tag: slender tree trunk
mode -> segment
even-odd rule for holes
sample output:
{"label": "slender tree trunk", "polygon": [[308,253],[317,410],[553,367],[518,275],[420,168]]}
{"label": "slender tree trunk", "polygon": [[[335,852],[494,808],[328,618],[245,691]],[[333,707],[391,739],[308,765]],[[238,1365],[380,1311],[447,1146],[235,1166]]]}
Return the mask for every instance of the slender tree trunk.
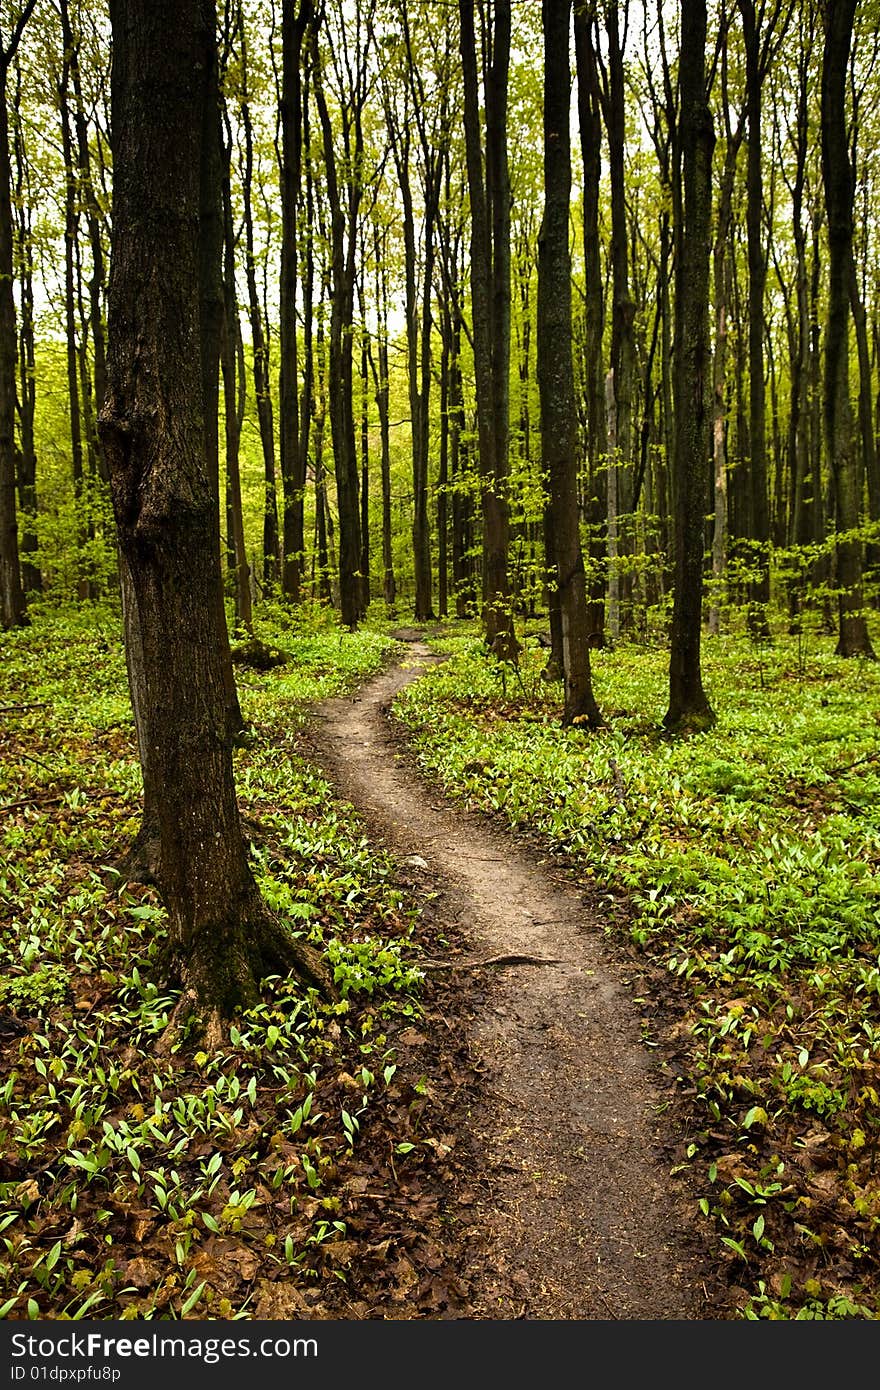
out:
{"label": "slender tree trunk", "polygon": [[[608,87],[606,103],[606,122],[608,138],[611,216],[612,309],[611,364],[615,419],[615,458],[608,463],[614,475],[608,482],[616,488],[617,554],[626,556],[633,551],[633,394],[635,367],[634,323],[636,306],[631,296],[625,180],[625,132],[626,110],[623,57],[619,25],[620,15],[617,0],[609,0],[606,20],[608,39]],[[617,577],[620,624],[625,631],[631,627],[632,579],[627,571]]]}
{"label": "slender tree trunk", "polygon": [[[713,273],[713,293],[715,324],[713,363],[712,455],[713,463],[713,528],[712,553],[713,593],[709,616],[709,632],[715,634],[719,633],[721,595],[727,559],[728,503],[727,476],[727,368],[729,289],[730,275],[728,258],[734,185],[738,154],[742,133],[742,122],[733,131],[728,121],[725,159],[719,193],[715,238],[712,251]],[[722,103],[727,104],[726,60],[722,74]]]}
{"label": "slender tree trunk", "polygon": [[514,632],[508,573],[509,520],[508,483],[510,310],[509,184],[506,131],[511,19],[510,0],[496,0],[492,36],[492,59],[485,83],[486,123],[485,177],[478,99],[477,59],[474,26],[474,0],[459,0],[461,51],[464,85],[464,124],[471,217],[471,289],[484,549],[483,616],[486,641],[501,659],[515,659],[519,646]]}
{"label": "slender tree trunk", "polygon": [[20,572],[16,499],[15,414],[16,392],[16,321],[13,291],[13,225],[7,95],[8,76],[12,50],[0,51],[0,624],[7,629],[27,622],[26,603]]}
{"label": "slender tree trunk", "polygon": [[675,304],[675,580],[669,673],[670,700],[663,724],[671,731],[703,730],[714,722],[714,715],[703,688],[700,657],[705,504],[711,406],[708,311],[711,222],[711,182],[714,130],[705,90],[706,0],[682,0],[679,70],[681,112],[680,123],[683,193]]}
{"label": "slender tree trunk", "polygon": [[374,229],[375,259],[375,287],[378,318],[378,331],[376,339],[376,355],[379,363],[371,359],[377,409],[379,414],[381,461],[383,596],[388,611],[393,610],[396,599],[396,585],[393,562],[391,496],[390,420],[389,401],[390,394],[388,348],[388,300],[385,261],[385,243],[376,224]]}
{"label": "slender tree trunk", "polygon": [[571,275],[568,228],[571,187],[569,45],[571,0],[543,0],[544,62],[544,214],[539,240],[537,328],[537,356],[541,411],[542,466],[549,494],[552,519],[554,580],[558,589],[561,620],[564,691],[563,722],[597,727],[603,722],[591,688],[588,610],[577,501],[576,421],[572,352]]}
{"label": "slender tree trunk", "polygon": [[32,232],[30,173],[21,118],[21,76],[17,70],[13,109],[14,121],[15,178],[19,279],[18,365],[19,434],[20,446],[17,455],[17,476],[18,500],[21,517],[21,580],[24,593],[42,591],[42,578],[37,559],[38,539],[36,531],[37,505],[35,427],[36,405],[36,388],[33,273],[34,257]]}
{"label": "slender tree trunk", "polygon": [[586,338],[585,361],[587,413],[587,493],[584,510],[587,527],[590,576],[588,585],[590,637],[592,647],[604,646],[605,600],[607,581],[607,439],[602,358],[604,313],[599,220],[601,164],[601,112],[597,60],[592,34],[594,5],[585,0],[574,0],[574,27],[580,143],[583,170],[585,299]]}
{"label": "slender tree trunk", "polygon": [[64,306],[68,407],[72,474],[76,520],[77,570],[77,594],[80,599],[88,599],[92,593],[89,577],[84,567],[87,536],[86,517],[90,501],[84,480],[82,424],[76,318],[77,285],[76,279],[79,226],[79,191],[73,152],[69,95],[70,68],[72,45],[68,29],[68,43],[65,47],[58,90],[65,181],[64,216]]}
{"label": "slender tree trunk", "polygon": [[360,567],[363,589],[363,600],[366,607],[370,601],[370,534],[369,511],[369,336],[365,319],[362,328],[360,375],[361,403],[361,427],[360,434],[361,456],[361,488],[360,492],[361,514],[361,556]]}
{"label": "slender tree trunk", "polygon": [[853,446],[849,375],[849,347],[848,343],[853,246],[853,177],[846,131],[845,95],[856,0],[828,0],[825,11],[825,39],[822,70],[821,108],[822,162],[829,247],[828,310],[825,362],[825,424],[828,451],[837,504],[837,580],[840,593],[837,655],[874,657],[863,608],[861,539],[855,534],[860,524],[861,483],[858,454]]}
{"label": "slender tree trunk", "polygon": [[[360,572],[361,548],[358,463],[353,401],[353,314],[355,279],[354,252],[360,191],[357,181],[361,175],[350,169],[347,204],[343,206],[334,142],[333,128],[323,89],[316,42],[314,49],[314,90],[321,124],[324,159],[324,179],[330,214],[330,263],[332,286],[328,357],[328,407],[333,448],[339,518],[339,586],[341,619],[350,628],[356,627],[364,613],[364,598]],[[349,118],[359,123],[359,112]]]}
{"label": "slender tree trunk", "polygon": [[283,498],[282,542],[282,592],[296,603],[300,600],[304,556],[304,508],[305,462],[299,450],[299,383],[296,309],[299,244],[298,215],[302,161],[302,93],[301,60],[303,41],[314,14],[312,0],[282,0],[282,71],[281,116],[282,146],[281,188],[282,226],[280,296],[279,448]]}
{"label": "slender tree trunk", "polygon": [[253,133],[247,82],[247,51],[242,34],[241,47],[242,81],[241,118],[244,143],[244,165],[242,173],[242,193],[244,212],[245,254],[245,270],[248,295],[248,312],[252,351],[252,366],[264,475],[263,542],[263,581],[267,586],[277,583],[280,577],[280,554],[273,407],[270,384],[269,347],[265,331],[257,286],[253,217]]}
{"label": "slender tree trunk", "polygon": [[235,622],[248,633],[254,631],[249,568],[245,542],[240,463],[241,422],[239,410],[239,396],[244,383],[238,368],[238,345],[241,340],[235,280],[235,244],[231,192],[231,171],[232,137],[227,127],[226,140],[220,137],[223,162],[222,175],[223,237],[223,332],[221,346],[221,370],[223,386],[228,528],[234,570]]}
{"label": "slender tree trunk", "polygon": [[763,230],[763,183],[761,127],[762,107],[762,87],[759,57],[759,36],[754,0],[739,0],[745,39],[748,136],[747,149],[747,205],[746,212],[749,280],[748,307],[748,328],[750,443],[749,495],[751,507],[751,524],[749,536],[756,546],[754,565],[760,574],[750,587],[749,626],[755,634],[768,635],[767,606],[769,602],[769,508],[767,472],[764,354],[766,264]]}

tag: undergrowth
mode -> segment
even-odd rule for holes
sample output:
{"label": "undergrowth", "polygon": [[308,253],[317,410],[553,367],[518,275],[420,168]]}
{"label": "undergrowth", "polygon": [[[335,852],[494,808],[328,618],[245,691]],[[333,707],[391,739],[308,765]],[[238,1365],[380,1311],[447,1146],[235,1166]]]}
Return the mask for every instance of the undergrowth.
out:
{"label": "undergrowth", "polygon": [[668,659],[665,650],[631,644],[593,654],[594,684],[608,727],[597,733],[560,726],[560,686],[542,681],[545,653],[529,639],[517,667],[496,662],[472,633],[443,639],[450,660],[399,695],[395,707],[426,769],[452,795],[551,845],[608,908],[608,932],[626,934],[643,957],[667,973],[663,993],[678,1001],[685,1058],[678,1084],[696,1120],[679,1156],[701,1182],[700,1212],[714,1226],[747,1319],[877,1318],[880,1265],[880,1103],[880,672],[874,663],[834,658],[832,639],[781,639],[759,646],[744,637],[719,638],[704,645],[704,676],[719,722],[709,733],[677,741],[662,734]]}
{"label": "undergrowth", "polygon": [[321,609],[262,617],[259,634],[286,661],[269,672],[238,667],[239,693],[250,728],[249,746],[235,754],[239,798],[259,885],[273,908],[327,952],[343,997],[333,1006],[290,979],[267,979],[261,1003],[231,1027],[222,1049],[208,1053],[186,1036],[161,1060],[156,1048],[178,996],[158,972],[166,918],[153,890],[123,880],[116,868],[139,825],[140,790],[118,617],[112,608],[85,607],[62,614],[35,612],[33,626],[0,637],[0,921],[0,1318],[67,1319],[288,1316],[293,1292],[346,1286],[354,1257],[350,1226],[369,1173],[380,1183],[420,1160],[419,1100],[401,1083],[387,1029],[418,1014],[418,949],[413,939],[414,909],[394,884],[389,860],[370,846],[353,816],[297,753],[298,734],[310,703],[347,690],[379,667],[394,645],[378,633],[344,631]]}

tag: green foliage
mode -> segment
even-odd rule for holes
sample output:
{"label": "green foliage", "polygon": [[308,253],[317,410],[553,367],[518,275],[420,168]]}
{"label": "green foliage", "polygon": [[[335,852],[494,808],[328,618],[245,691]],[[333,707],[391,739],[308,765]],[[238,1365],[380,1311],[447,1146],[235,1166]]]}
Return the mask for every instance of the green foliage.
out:
{"label": "green foliage", "polygon": [[[736,1279],[754,1290],[792,1249],[801,1251],[814,1227],[832,1290],[821,1307],[802,1289],[785,1303],[787,1317],[878,1316],[869,1289],[880,1211],[875,1159],[880,1138],[880,769],[876,734],[880,711],[880,673],[873,663],[836,660],[830,639],[812,638],[809,657],[795,635],[759,647],[747,638],[727,637],[705,644],[704,676],[720,721],[711,733],[672,741],[658,727],[666,696],[666,655],[662,650],[630,645],[594,654],[594,683],[609,728],[591,734],[559,725],[559,688],[539,680],[544,654],[528,639],[516,681],[502,685],[497,667],[472,636],[445,640],[451,659],[399,695],[394,709],[413,739],[422,766],[467,805],[491,812],[567,856],[579,881],[592,883],[609,932],[623,932],[679,994],[687,1041],[685,1086],[694,1099],[696,1133],[685,1162],[726,1168],[727,1184],[701,1208],[716,1224],[724,1249],[743,1266]],[[834,1182],[817,1189],[814,1153]]]}
{"label": "green foliage", "polygon": [[380,665],[392,646],[381,634],[343,632],[325,609],[262,611],[259,636],[284,650],[290,661],[276,672],[247,671],[240,692],[253,737],[236,755],[237,783],[257,878],[269,902],[318,945],[324,945],[342,987],[343,1002],[329,1006],[293,979],[267,978],[261,1003],[230,1027],[227,1041],[209,1052],[179,1037],[165,1056],[157,1049],[180,993],[164,974],[165,913],[153,890],[121,879],[115,865],[138,828],[140,792],[117,611],[91,605],[57,614],[36,607],[33,627],[2,634],[0,653],[6,675],[0,805],[6,812],[0,844],[0,1007],[3,1042],[0,1078],[0,1317],[252,1317],[253,1271],[282,1267],[302,1283],[343,1278],[336,1252],[346,1233],[344,1184],[351,1165],[372,1144],[405,1141],[411,1130],[392,1119],[392,1098],[402,1094],[384,1028],[390,1019],[417,1017],[420,976],[412,934],[416,912],[393,882],[389,859],[371,848],[352,814],[299,754],[297,739],[312,700],[348,690]]}

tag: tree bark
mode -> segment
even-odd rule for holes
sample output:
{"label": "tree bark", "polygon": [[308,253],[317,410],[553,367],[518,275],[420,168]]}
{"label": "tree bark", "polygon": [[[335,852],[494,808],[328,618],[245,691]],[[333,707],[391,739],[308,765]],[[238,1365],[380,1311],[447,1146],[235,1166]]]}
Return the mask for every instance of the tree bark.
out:
{"label": "tree bark", "polygon": [[173,971],[185,987],[184,999],[212,1021],[255,1003],[261,975],[271,968],[298,969],[329,987],[324,964],[263,904],[247,861],[234,787],[224,664],[218,501],[206,431],[200,302],[205,278],[202,166],[216,112],[210,97],[216,54],[214,0],[112,0],[113,73],[114,217],[109,294],[108,391],[100,418],[101,435],[109,470],[119,545],[130,586],[143,682],[132,693],[134,708],[143,700],[141,753],[144,781],[152,786],[160,843],[158,886],[167,911]]}
{"label": "tree bark", "polygon": [[571,189],[569,38],[571,0],[543,0],[544,62],[544,212],[538,247],[537,361],[541,409],[542,466],[551,504],[554,578],[558,591],[561,620],[564,691],[563,722],[599,727],[603,722],[592,691],[589,648],[590,634],[577,496],[576,420],[572,352],[571,275],[568,228]]}
{"label": "tree bark", "polygon": [[459,0],[461,53],[464,84],[464,126],[471,219],[471,290],[484,545],[483,620],[486,641],[500,658],[514,660],[520,648],[514,632],[508,572],[509,523],[508,480],[510,325],[510,199],[506,132],[511,20],[510,0],[496,0],[491,41],[492,56],[485,82],[486,126],[485,177],[480,122],[473,0]]}
{"label": "tree bark", "polygon": [[273,407],[271,394],[269,348],[257,287],[253,216],[253,132],[247,81],[247,49],[242,31],[241,44],[242,86],[241,115],[244,144],[244,163],[242,173],[242,194],[244,210],[245,252],[245,270],[248,295],[248,314],[251,334],[253,379],[264,472],[263,551],[263,580],[266,585],[277,584],[280,578],[280,554]]}
{"label": "tree bark", "polygon": [[711,182],[714,129],[705,90],[706,0],[683,0],[681,11],[681,44],[679,64],[683,198],[675,303],[675,579],[669,674],[670,699],[663,726],[676,733],[704,729],[714,723],[714,715],[703,688],[700,657],[702,614],[704,522],[712,394],[709,361],[709,329],[708,320],[711,219]]}
{"label": "tree bark", "polygon": [[30,174],[21,117],[21,78],[18,70],[13,108],[14,127],[15,177],[19,279],[18,366],[19,422],[19,448],[17,454],[17,477],[18,501],[21,518],[21,580],[24,593],[42,591],[42,577],[37,559],[38,539],[36,531],[37,505],[37,462],[35,441],[36,391],[33,270],[34,254],[32,238]]}
{"label": "tree bark", "polygon": [[829,460],[837,504],[838,643],[837,655],[875,657],[862,604],[862,542],[858,534],[862,486],[857,451],[853,448],[851,404],[849,390],[849,328],[853,241],[853,213],[854,183],[846,130],[845,95],[856,0],[828,0],[825,11],[825,34],[821,86],[822,166],[828,229],[829,266],[825,372],[825,426]]}
{"label": "tree bark", "polygon": [[10,66],[25,26],[37,0],[28,0],[6,45],[0,31],[0,626],[8,629],[28,622],[25,595],[22,585],[19,555],[16,498],[15,418],[16,392],[16,320],[13,290],[13,225],[7,91]]}
{"label": "tree bark", "polygon": [[607,439],[602,358],[604,313],[599,220],[601,164],[601,113],[597,58],[593,39],[594,5],[585,0],[574,0],[574,28],[580,141],[584,194],[585,348],[588,480],[585,507],[590,565],[589,596],[590,645],[598,648],[604,646],[605,604],[607,577]]}
{"label": "tree bark", "polygon": [[280,304],[279,450],[283,497],[282,539],[282,592],[296,603],[300,599],[304,558],[304,512],[305,460],[300,451],[298,352],[296,316],[299,206],[303,145],[303,103],[301,69],[303,43],[314,14],[313,0],[282,0],[282,64],[281,119],[282,143],[281,190],[282,222]]}

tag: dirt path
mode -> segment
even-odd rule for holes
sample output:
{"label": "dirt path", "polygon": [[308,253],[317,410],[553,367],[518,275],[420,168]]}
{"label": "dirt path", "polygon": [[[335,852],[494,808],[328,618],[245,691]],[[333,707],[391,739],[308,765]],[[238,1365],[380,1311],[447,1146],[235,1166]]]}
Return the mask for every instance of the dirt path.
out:
{"label": "dirt path", "polygon": [[694,1195],[682,1192],[659,1145],[658,1115],[669,1101],[658,1083],[655,1057],[641,1043],[638,1009],[603,947],[602,931],[580,892],[481,816],[466,814],[426,786],[401,754],[386,713],[392,697],[436,659],[421,642],[412,641],[407,661],[368,683],[355,697],[324,704],[313,741],[318,756],[344,795],[363,816],[372,832],[408,863],[423,890],[440,895],[431,911],[464,934],[472,958],[514,955],[542,958],[553,963],[518,963],[475,970],[459,963],[451,977],[465,993],[481,978],[471,1006],[465,1008],[467,1044],[482,1080],[467,1112],[454,1118],[457,1128],[475,1171],[476,1182],[452,1220],[458,1225],[462,1277],[471,1291],[470,1317],[481,1318],[588,1319],[700,1319],[726,1316],[710,1297],[711,1267],[693,1225]]}

